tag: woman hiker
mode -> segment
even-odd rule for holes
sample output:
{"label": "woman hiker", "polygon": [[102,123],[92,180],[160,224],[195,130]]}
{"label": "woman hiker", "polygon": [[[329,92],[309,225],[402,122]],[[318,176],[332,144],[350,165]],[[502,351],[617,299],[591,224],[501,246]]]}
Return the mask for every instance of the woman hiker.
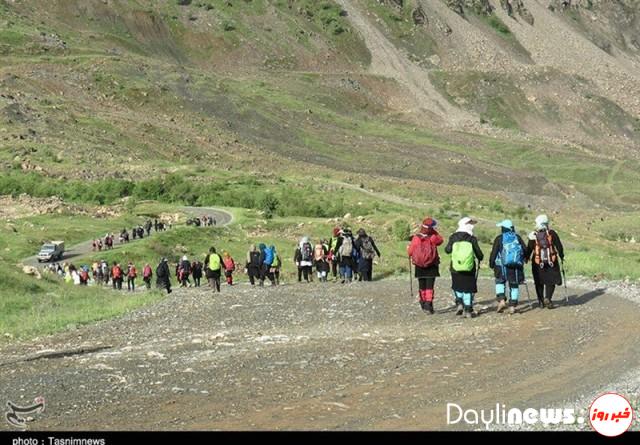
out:
{"label": "woman hiker", "polygon": [[[506,219],[495,225],[501,228],[501,234],[495,238],[492,249],[489,261],[489,265],[494,271],[496,291],[496,297],[498,301],[497,312],[502,313],[508,304],[510,314],[515,314],[519,299],[519,285],[524,283],[524,263],[526,262],[525,253],[527,248],[523,240],[515,231],[514,223],[510,220]],[[507,304],[507,291],[506,287],[507,283],[509,288],[508,297],[509,302]]]}
{"label": "woman hiker", "polygon": [[484,259],[484,255],[479,246],[477,238],[473,234],[474,226],[477,222],[468,217],[464,217],[458,221],[458,228],[456,232],[452,234],[445,249],[446,254],[451,254],[451,268],[452,287],[455,297],[455,301],[457,305],[457,310],[456,315],[462,315],[464,311],[465,318],[472,318],[477,315],[473,310],[473,300],[474,296],[477,292],[476,259],[480,262]]}
{"label": "woman hiker", "polygon": [[422,310],[430,314],[434,313],[433,303],[434,297],[435,278],[440,276],[439,269],[440,259],[437,249],[443,242],[443,237],[434,229],[437,225],[437,221],[430,217],[428,217],[423,220],[419,233],[414,235],[411,242],[407,248],[407,252],[415,268],[415,277],[417,278],[419,286],[419,299]]}
{"label": "woman hiker", "polygon": [[527,249],[526,256],[531,259],[532,267],[532,275],[534,280],[536,293],[539,304],[539,309],[545,307],[549,309],[553,308],[552,298],[556,287],[563,284],[560,262],[564,260],[564,249],[560,239],[557,233],[549,227],[549,218],[545,215],[540,215],[535,219],[536,230],[530,233]]}

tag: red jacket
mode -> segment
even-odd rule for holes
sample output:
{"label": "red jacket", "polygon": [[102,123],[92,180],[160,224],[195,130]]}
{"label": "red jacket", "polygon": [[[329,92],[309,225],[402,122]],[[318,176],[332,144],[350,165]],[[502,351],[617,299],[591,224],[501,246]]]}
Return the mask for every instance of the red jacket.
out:
{"label": "red jacket", "polygon": [[443,236],[439,235],[437,231],[433,230],[429,235],[421,233],[414,235],[411,242],[407,248],[407,252],[410,257],[414,254],[413,253],[418,247],[423,240],[428,241],[432,243],[434,247],[441,245],[444,241]]}

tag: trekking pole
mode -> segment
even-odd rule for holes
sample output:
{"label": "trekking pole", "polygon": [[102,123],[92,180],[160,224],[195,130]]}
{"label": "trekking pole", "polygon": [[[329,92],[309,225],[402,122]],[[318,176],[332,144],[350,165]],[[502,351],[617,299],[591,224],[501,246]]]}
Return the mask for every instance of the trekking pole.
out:
{"label": "trekking pole", "polygon": [[413,278],[411,274],[412,264],[411,257],[408,258],[409,262],[409,271],[410,287],[411,297],[413,297]]}
{"label": "trekking pole", "polygon": [[566,305],[569,305],[569,298],[567,284],[566,276],[564,266],[564,262],[561,258],[560,263],[561,261],[561,267],[563,279],[564,286],[565,292],[565,301]]}
{"label": "trekking pole", "polygon": [[532,307],[531,299],[530,298],[530,294],[528,286],[528,281],[527,283],[526,278],[524,282],[527,293],[527,297],[529,306]]}

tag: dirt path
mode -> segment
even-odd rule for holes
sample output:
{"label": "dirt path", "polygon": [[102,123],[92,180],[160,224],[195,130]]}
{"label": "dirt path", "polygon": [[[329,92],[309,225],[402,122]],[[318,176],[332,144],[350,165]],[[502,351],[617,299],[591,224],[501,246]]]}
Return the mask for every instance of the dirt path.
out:
{"label": "dirt path", "polygon": [[[196,216],[209,215],[216,219],[216,226],[225,226],[233,222],[233,215],[220,209],[204,207],[181,207],[180,211]],[[64,255],[61,261],[65,261],[82,256],[91,254],[93,240],[89,240],[66,248]],[[48,263],[39,263],[36,256],[32,256],[23,260],[22,264],[35,267],[41,267]],[[124,245],[117,243],[117,239],[114,245],[114,251],[120,248]],[[131,239],[128,245],[140,241]],[[152,231],[152,236],[156,233]]]}
{"label": "dirt path", "polygon": [[[347,286],[337,284],[285,285],[278,288],[255,289],[243,284],[214,295],[207,289],[179,289],[166,300],[116,319],[0,349],[0,382],[6,398],[17,403],[43,394],[47,401],[47,411],[32,424],[32,429],[115,429],[120,430],[171,429],[400,430],[446,429],[446,402],[457,403],[467,409],[493,409],[498,402],[511,407],[550,407],[595,391],[640,364],[639,326],[637,322],[637,305],[599,290],[573,293],[572,305],[546,310],[522,308],[524,313],[512,316],[489,311],[470,321],[454,315],[446,279],[438,282],[435,316],[425,316],[408,294],[406,283],[393,280]],[[482,280],[477,308],[494,305],[491,280]],[[32,359],[40,351],[86,351],[49,359]]]}
{"label": "dirt path", "polygon": [[372,59],[370,69],[370,73],[395,79],[408,90],[409,96],[407,100],[411,107],[430,113],[441,118],[443,124],[457,126],[464,124],[469,124],[476,121],[469,113],[450,104],[432,85],[427,72],[412,62],[393,45],[362,13],[353,1],[345,0],[335,0],[347,13],[349,19],[362,36],[371,54]]}

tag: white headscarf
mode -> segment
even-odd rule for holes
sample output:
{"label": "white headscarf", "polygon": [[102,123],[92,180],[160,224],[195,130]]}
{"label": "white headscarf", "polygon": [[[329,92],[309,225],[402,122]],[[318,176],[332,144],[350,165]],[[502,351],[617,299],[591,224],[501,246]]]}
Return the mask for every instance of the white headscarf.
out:
{"label": "white headscarf", "polygon": [[299,244],[299,247],[302,248],[304,244],[309,243],[309,237],[305,236],[306,237],[302,237]]}
{"label": "white headscarf", "polygon": [[458,223],[458,227],[457,232],[462,232],[467,233],[473,237],[473,233],[475,221],[468,217],[463,217],[465,218],[460,219]]}
{"label": "white headscarf", "polygon": [[548,216],[543,214],[536,217],[535,222],[536,226],[536,230],[540,231],[541,230],[545,230],[549,228],[549,220]]}

